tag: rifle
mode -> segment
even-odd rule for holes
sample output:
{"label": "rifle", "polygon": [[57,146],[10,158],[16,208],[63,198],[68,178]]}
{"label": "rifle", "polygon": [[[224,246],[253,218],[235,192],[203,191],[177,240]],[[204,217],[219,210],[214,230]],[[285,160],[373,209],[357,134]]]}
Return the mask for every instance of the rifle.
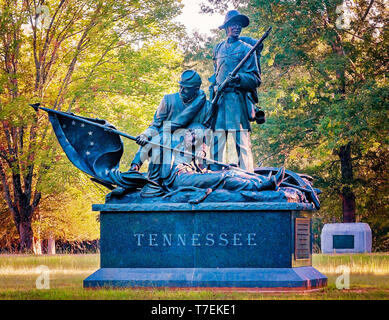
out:
{"label": "rifle", "polygon": [[265,33],[263,35],[250,50],[234,69],[235,70],[231,71],[224,81],[218,86],[217,91],[213,99],[212,98],[211,107],[210,117],[207,121],[208,126],[210,124],[209,123],[216,113],[218,101],[222,93],[228,84],[231,80],[231,78],[235,77],[239,70],[262,43],[268,36],[270,32],[272,29],[272,27],[269,27]]}

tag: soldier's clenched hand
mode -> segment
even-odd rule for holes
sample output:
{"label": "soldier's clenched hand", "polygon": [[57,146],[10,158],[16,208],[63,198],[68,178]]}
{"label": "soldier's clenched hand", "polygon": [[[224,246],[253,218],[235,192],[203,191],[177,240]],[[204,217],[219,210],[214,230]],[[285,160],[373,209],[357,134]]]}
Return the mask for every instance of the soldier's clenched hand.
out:
{"label": "soldier's clenched hand", "polygon": [[140,170],[140,166],[137,164],[132,164],[130,168],[131,171],[139,171]]}
{"label": "soldier's clenched hand", "polygon": [[146,135],[142,134],[140,134],[140,135],[136,137],[136,142],[138,145],[145,146],[148,142],[148,137]]}
{"label": "soldier's clenched hand", "polygon": [[240,77],[238,73],[237,75],[233,76],[229,75],[228,78],[228,85],[230,86],[234,86],[238,84],[239,84],[240,80]]}

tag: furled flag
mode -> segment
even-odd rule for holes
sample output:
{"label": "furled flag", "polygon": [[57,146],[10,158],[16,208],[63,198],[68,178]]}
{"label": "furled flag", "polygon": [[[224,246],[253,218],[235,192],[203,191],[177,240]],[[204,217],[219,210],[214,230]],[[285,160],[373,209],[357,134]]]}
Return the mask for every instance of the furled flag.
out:
{"label": "furled flag", "polygon": [[98,182],[112,189],[112,184],[128,189],[134,189],[142,187],[149,181],[143,174],[135,171],[119,172],[119,163],[123,153],[123,143],[118,133],[111,131],[116,128],[106,121],[101,119],[95,119],[78,116],[71,113],[66,113],[46,108],[41,107],[37,104],[32,105],[36,111],[38,108],[48,112],[50,121],[57,138],[60,144],[70,161],[79,169],[93,177],[93,180]]}

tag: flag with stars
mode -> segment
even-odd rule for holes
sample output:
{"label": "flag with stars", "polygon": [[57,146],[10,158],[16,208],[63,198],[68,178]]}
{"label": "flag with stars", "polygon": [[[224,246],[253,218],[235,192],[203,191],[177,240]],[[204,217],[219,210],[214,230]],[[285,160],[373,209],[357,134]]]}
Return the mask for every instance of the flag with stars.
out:
{"label": "flag with stars", "polygon": [[118,172],[119,164],[123,151],[123,143],[119,135],[110,131],[110,130],[99,127],[77,120],[77,118],[86,120],[115,129],[116,128],[104,120],[81,117],[71,114],[72,118],[70,118],[57,112],[48,112],[50,121],[60,144],[71,162],[78,168],[88,174],[103,182],[112,183],[116,184],[116,179],[111,175]]}

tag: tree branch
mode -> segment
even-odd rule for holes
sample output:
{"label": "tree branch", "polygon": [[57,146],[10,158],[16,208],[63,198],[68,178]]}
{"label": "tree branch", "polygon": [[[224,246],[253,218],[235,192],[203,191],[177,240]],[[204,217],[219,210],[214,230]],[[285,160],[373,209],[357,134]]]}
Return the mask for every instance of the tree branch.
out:
{"label": "tree branch", "polygon": [[52,109],[56,109],[59,104],[61,104],[61,100],[63,96],[63,92],[67,87],[70,81],[70,79],[74,71],[75,66],[78,59],[78,56],[83,49],[84,49],[85,43],[86,42],[88,41],[87,37],[90,31],[95,25],[98,17],[98,13],[101,7],[100,5],[96,10],[88,26],[85,30],[83,34],[78,43],[75,54],[68,68],[67,74],[66,75],[63,81],[58,94],[55,102]]}
{"label": "tree branch", "polygon": [[8,152],[11,156],[11,157],[10,161],[13,162],[15,161],[14,152],[12,146],[11,135],[9,131],[8,124],[4,121],[2,121],[3,129],[6,139],[7,142]]}
{"label": "tree branch", "polygon": [[7,163],[10,167],[12,164],[12,163],[9,159],[6,154],[0,151],[0,157],[4,159]]}
{"label": "tree branch", "polygon": [[370,0],[370,2],[361,20],[363,22],[366,18],[368,14],[372,7],[372,4],[373,6],[375,0]]}
{"label": "tree branch", "polygon": [[18,215],[16,211],[15,212],[15,207],[13,202],[11,196],[5,173],[1,161],[0,164],[0,178],[2,183],[2,187],[4,198],[5,199],[8,206],[14,216],[16,216]]}
{"label": "tree branch", "polygon": [[36,190],[35,189],[34,198],[32,204],[32,211],[36,210],[35,209],[38,205],[41,199],[41,193]]}
{"label": "tree branch", "polygon": [[[35,65],[36,72],[35,81],[35,90],[37,89],[40,82],[40,65],[37,52],[37,29],[35,24],[34,26],[33,20],[31,7],[29,1],[26,2],[29,14],[30,22],[32,28],[33,34],[33,53]],[[34,3],[35,11],[37,6],[34,0]]]}

